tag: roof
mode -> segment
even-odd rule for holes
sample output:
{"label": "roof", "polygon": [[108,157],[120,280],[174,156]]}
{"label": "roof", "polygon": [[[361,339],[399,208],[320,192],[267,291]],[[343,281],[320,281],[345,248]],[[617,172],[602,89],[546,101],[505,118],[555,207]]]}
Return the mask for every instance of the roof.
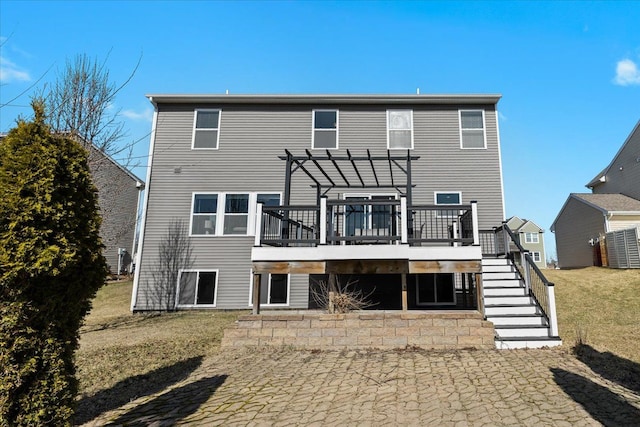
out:
{"label": "roof", "polygon": [[218,94],[146,94],[147,98],[154,103],[234,103],[238,104],[247,103],[272,104],[415,104],[497,104],[502,96],[498,94],[416,94],[412,95],[400,94],[285,94],[244,94],[240,95]]}
{"label": "roof", "polygon": [[591,207],[601,212],[605,215],[611,214],[620,215],[640,215],[640,200],[635,199],[621,194],[613,194],[571,193],[551,226],[551,230],[555,231],[555,225],[570,200],[574,199]]}
{"label": "roof", "polygon": [[[544,232],[545,231],[534,222],[525,218],[520,218],[516,216],[513,216],[506,221],[504,222],[508,223],[513,221],[511,220],[518,220],[519,225],[512,230],[520,232],[526,228],[532,228],[540,232]],[[527,226],[532,226],[530,227]]]}
{"label": "roof", "polygon": [[611,161],[607,167],[606,167],[591,180],[586,186],[588,188],[592,188],[604,182],[605,182],[606,176],[627,144],[629,144],[633,136],[636,132],[640,132],[640,119],[634,128]]}

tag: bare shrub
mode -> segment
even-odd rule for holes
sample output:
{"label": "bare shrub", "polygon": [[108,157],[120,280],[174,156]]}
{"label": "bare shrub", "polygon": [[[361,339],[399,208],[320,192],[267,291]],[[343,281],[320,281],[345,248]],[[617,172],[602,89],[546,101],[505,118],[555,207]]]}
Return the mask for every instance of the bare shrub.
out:
{"label": "bare shrub", "polygon": [[335,292],[331,296],[329,283],[323,280],[317,281],[317,287],[312,287],[310,290],[312,298],[317,305],[328,312],[346,313],[355,310],[362,310],[376,305],[376,303],[372,303],[369,298],[375,292],[375,288],[370,292],[365,294],[362,289],[356,289],[354,288],[358,281],[356,280],[347,279],[344,283],[340,280],[340,276],[336,276],[336,287]]}

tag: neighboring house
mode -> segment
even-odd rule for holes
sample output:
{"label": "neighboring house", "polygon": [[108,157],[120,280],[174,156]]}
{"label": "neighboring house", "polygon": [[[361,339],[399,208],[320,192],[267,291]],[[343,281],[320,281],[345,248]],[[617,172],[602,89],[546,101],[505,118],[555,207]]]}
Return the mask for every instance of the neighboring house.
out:
{"label": "neighboring house", "polygon": [[599,265],[599,240],[606,233],[640,226],[640,201],[621,194],[585,194],[571,193],[550,229],[555,233],[559,268],[574,268]]}
{"label": "neighboring house", "polygon": [[[505,222],[513,232],[518,236],[519,242],[525,250],[530,251],[531,256],[538,268],[546,268],[546,258],[544,246],[544,230],[531,220],[522,219],[514,215]],[[516,256],[521,256],[518,252]]]}
{"label": "neighboring house", "polygon": [[103,253],[112,274],[132,273],[136,244],[138,217],[138,211],[141,194],[145,187],[144,182],[108,155],[91,145],[89,157],[89,165],[95,185],[98,190],[98,199],[102,221],[100,233],[105,247]]}
{"label": "neighboring house", "polygon": [[[138,211],[142,189],[144,190],[144,182],[137,177],[107,154],[90,144],[90,149],[88,162],[94,183],[98,191],[98,200],[102,221],[100,233],[105,248],[103,254],[106,258],[109,269],[112,274],[132,273],[137,233]],[[0,141],[7,135],[0,134]],[[116,271],[120,261],[120,272]]]}
{"label": "neighboring house", "polygon": [[[601,251],[600,240],[606,233],[628,229],[637,229],[640,225],[640,120],[609,165],[585,186],[592,190],[592,194],[571,194],[560,211],[551,228],[555,235],[559,268],[572,268],[596,265],[601,265]],[[623,255],[625,248],[617,247],[616,251]],[[615,257],[619,256],[615,253],[611,253]],[[633,251],[637,245],[635,241]]]}

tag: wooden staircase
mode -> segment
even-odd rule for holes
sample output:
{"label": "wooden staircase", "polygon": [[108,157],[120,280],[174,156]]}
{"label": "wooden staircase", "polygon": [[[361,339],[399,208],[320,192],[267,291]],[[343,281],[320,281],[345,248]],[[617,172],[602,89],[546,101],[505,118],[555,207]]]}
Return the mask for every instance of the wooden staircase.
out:
{"label": "wooden staircase", "polygon": [[495,325],[495,344],[497,349],[536,348],[558,346],[563,343],[558,336],[551,336],[549,322],[535,298],[528,294],[523,280],[510,259],[504,258],[484,258],[482,262],[483,272],[483,288],[484,306],[486,319]]}

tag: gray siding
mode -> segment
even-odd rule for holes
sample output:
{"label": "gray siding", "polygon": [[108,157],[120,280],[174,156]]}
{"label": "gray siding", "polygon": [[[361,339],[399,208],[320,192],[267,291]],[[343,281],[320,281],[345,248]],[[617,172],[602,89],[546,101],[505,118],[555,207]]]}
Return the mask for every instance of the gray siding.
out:
{"label": "gray siding", "polygon": [[[154,309],[151,277],[159,243],[172,218],[182,218],[187,225],[190,217],[192,194],[200,192],[256,192],[283,193],[285,162],[277,158],[287,149],[298,156],[311,149],[313,109],[335,108],[339,110],[339,149],[331,152],[344,155],[347,148],[355,155],[364,155],[368,148],[373,155],[387,155],[386,108],[414,109],[414,150],[410,153],[421,157],[412,164],[415,204],[434,204],[434,191],[462,191],[463,204],[477,199],[481,229],[496,226],[503,220],[503,205],[495,108],[494,104],[469,106],[449,105],[427,106],[350,105],[343,107],[332,105],[207,105],[161,104],[158,109],[151,175],[147,188],[148,206],[135,310]],[[239,237],[191,237],[195,258],[193,269],[219,269],[217,308],[247,308],[249,296],[252,236]],[[193,120],[195,108],[221,108],[219,150],[191,150]],[[485,109],[487,150],[461,150],[460,145],[458,108],[467,109]],[[293,174],[292,204],[315,204],[315,193],[302,171]],[[307,307],[308,289],[306,276],[295,275],[291,278],[290,307]],[[342,193],[332,192],[328,197],[339,198]],[[389,189],[382,189],[377,193],[389,193]],[[398,150],[397,154],[406,154],[406,150]],[[346,192],[361,192],[357,188]]]}
{"label": "gray siding", "polygon": [[592,188],[594,193],[620,193],[636,199],[640,200],[640,122],[631,134],[610,166],[606,174],[606,181]]}
{"label": "gray siding", "polygon": [[559,268],[571,268],[584,267],[593,265],[593,249],[589,243],[589,239],[598,239],[601,233],[605,231],[603,213],[571,197],[570,197],[555,223],[555,235]]}
{"label": "gray siding", "polygon": [[98,191],[98,199],[102,221],[100,233],[105,247],[103,252],[112,273],[117,273],[118,261],[118,248],[125,248],[127,252],[123,260],[122,271],[129,271],[131,264],[134,248],[135,230],[138,212],[138,202],[139,190],[136,185],[138,181],[102,154],[94,150],[91,152],[89,164],[94,182]]}

